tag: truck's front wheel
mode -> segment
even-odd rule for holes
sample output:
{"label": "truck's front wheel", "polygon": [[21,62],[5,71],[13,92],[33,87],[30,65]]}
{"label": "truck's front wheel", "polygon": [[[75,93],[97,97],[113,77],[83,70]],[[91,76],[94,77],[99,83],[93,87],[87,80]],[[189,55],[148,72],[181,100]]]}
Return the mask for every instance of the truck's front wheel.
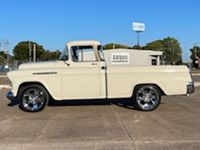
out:
{"label": "truck's front wheel", "polygon": [[24,87],[20,88],[19,95],[20,108],[26,111],[31,112],[35,112],[43,110],[47,103],[48,103],[49,97],[48,93],[47,92],[42,86],[38,85],[31,85]]}
{"label": "truck's front wheel", "polygon": [[150,111],[155,109],[159,106],[161,99],[161,93],[160,91],[156,86],[152,85],[143,85],[136,87],[136,88],[133,95],[133,104],[134,108],[145,111]]}

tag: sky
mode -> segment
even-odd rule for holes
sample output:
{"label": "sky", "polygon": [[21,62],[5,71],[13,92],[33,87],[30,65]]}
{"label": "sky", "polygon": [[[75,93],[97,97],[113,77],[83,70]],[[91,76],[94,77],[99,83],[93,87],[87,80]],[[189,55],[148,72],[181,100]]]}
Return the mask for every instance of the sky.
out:
{"label": "sky", "polygon": [[189,49],[193,47],[195,42],[200,47],[200,1],[177,1],[173,0],[163,1],[150,1],[144,0],[140,1],[128,0],[121,1],[117,0],[96,0],[92,1],[86,0],[74,0],[72,1],[64,0],[0,0],[0,39],[8,39],[11,45],[9,48],[10,54],[12,54],[12,50],[20,41],[34,41],[41,45],[46,49],[53,51],[58,50],[63,51],[66,42],[74,40],[98,40],[104,45],[108,43],[115,43],[133,46],[137,44],[137,34],[132,29],[132,22],[141,22],[146,24],[146,31],[140,34],[140,46],[145,46],[146,44],[156,40],[163,39],[170,36],[176,38],[179,42],[183,52],[183,61],[190,61],[190,53]]}

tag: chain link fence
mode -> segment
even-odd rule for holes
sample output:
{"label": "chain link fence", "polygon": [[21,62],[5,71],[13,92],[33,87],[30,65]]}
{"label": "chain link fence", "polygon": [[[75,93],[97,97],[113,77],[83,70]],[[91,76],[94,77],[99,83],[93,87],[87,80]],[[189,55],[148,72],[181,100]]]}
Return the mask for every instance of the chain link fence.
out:
{"label": "chain link fence", "polygon": [[16,70],[19,66],[20,64],[28,62],[29,61],[21,60],[13,60],[8,62],[5,60],[3,61],[1,61],[0,64],[0,72],[7,72],[12,70]]}

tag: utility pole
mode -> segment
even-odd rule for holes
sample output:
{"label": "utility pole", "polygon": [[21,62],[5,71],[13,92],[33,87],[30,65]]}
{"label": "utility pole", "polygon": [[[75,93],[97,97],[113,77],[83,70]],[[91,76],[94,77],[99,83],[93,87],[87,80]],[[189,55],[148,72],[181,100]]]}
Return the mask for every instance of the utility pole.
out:
{"label": "utility pole", "polygon": [[4,44],[5,46],[5,51],[7,55],[7,66],[9,70],[9,40],[6,40]]}
{"label": "utility pole", "polygon": [[194,48],[195,56],[195,60],[197,58],[196,51],[196,43],[194,43]]}
{"label": "utility pole", "polygon": [[31,47],[31,42],[29,40],[29,62],[31,62],[31,50],[32,52]]}
{"label": "utility pole", "polygon": [[35,63],[36,59],[36,44],[32,45],[34,46],[33,51],[33,60]]}

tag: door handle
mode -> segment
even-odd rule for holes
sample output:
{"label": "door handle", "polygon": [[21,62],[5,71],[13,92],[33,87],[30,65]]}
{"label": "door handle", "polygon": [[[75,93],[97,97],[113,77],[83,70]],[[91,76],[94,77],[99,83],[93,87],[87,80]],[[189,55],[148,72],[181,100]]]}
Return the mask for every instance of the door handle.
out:
{"label": "door handle", "polygon": [[97,65],[99,63],[93,63],[90,65]]}
{"label": "door handle", "polygon": [[106,70],[106,66],[102,66],[101,68],[102,70]]}

